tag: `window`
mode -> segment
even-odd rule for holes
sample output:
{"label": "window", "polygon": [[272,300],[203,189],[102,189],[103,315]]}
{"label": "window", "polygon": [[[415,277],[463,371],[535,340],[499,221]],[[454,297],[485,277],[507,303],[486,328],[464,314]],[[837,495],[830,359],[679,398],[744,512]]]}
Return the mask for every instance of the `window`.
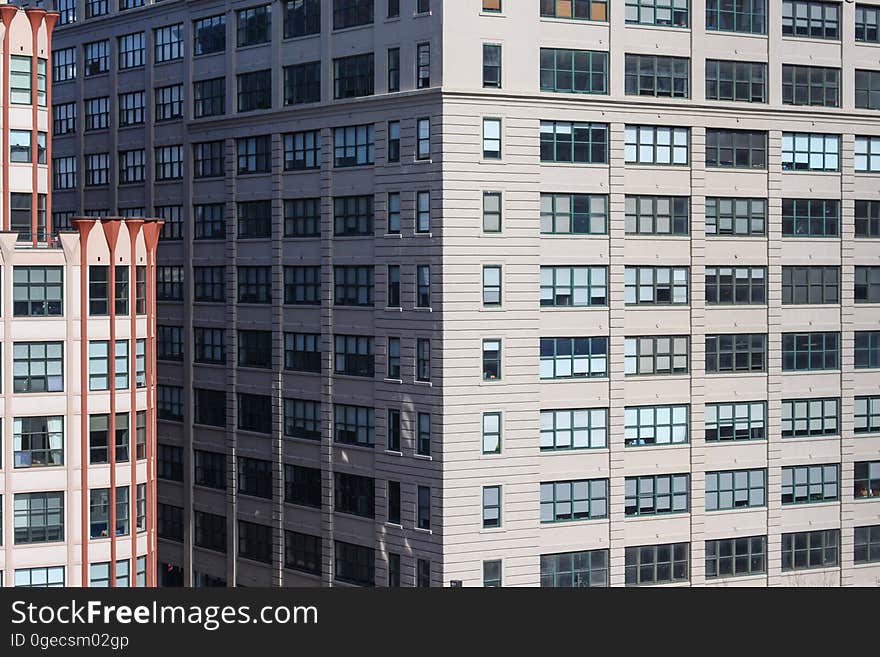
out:
{"label": "window", "polygon": [[857,564],[880,562],[880,525],[855,527],[854,536],[854,562]]}
{"label": "window", "polygon": [[374,338],[370,336],[336,335],[334,339],[335,350],[334,363],[334,373],[354,376],[371,377],[375,376],[374,359]]}
{"label": "window", "polygon": [[840,68],[805,66],[783,65],[782,81],[783,97],[783,103],[791,105],[807,105],[833,107],[840,107]]}
{"label": "window", "polygon": [[198,547],[225,553],[227,549],[227,521],[225,516],[217,515],[196,510],[193,513],[194,529],[193,544]]}
{"label": "window", "polygon": [[767,168],[767,133],[763,131],[756,131],[713,129],[709,128],[706,132],[706,167],[731,168],[762,169]]}
{"label": "window", "polygon": [[284,428],[285,436],[313,440],[321,440],[321,413],[320,402],[300,399],[284,399]]}
{"label": "window", "polygon": [[400,91],[400,51],[399,47],[387,49],[387,92],[391,93]]}
{"label": "window", "polygon": [[100,265],[90,265],[89,270],[89,315],[93,316],[98,315],[109,315],[109,267]]}
{"label": "window", "polygon": [[419,43],[416,48],[417,52],[416,57],[416,88],[421,89],[430,87],[430,43]]}
{"label": "window", "polygon": [[374,126],[370,124],[362,125],[334,128],[334,167],[345,167],[374,164]]}
{"label": "window", "polygon": [[839,496],[839,465],[835,464],[826,465],[794,466],[782,468],[782,504],[818,503],[837,500]]}
{"label": "window", "polygon": [[374,410],[370,408],[350,405],[334,404],[334,441],[343,444],[371,447],[375,444],[375,425]]}
{"label": "window", "polygon": [[880,331],[855,331],[855,347],[854,352],[856,369],[867,369],[880,368]]}
{"label": "window", "polygon": [[119,184],[140,183],[144,182],[145,176],[145,154],[144,149],[133,149],[135,150],[118,151],[119,174],[118,179]]}
{"label": "window", "polygon": [[64,500],[64,491],[57,492],[44,492],[22,493],[14,494],[14,545],[25,544],[64,541],[64,519],[65,515]]}
{"label": "window", "polygon": [[682,543],[664,544],[630,547],[625,547],[625,586],[635,586],[679,582],[685,582],[689,580],[690,561],[690,543]]}
{"label": "window", "polygon": [[431,226],[431,199],[430,192],[426,191],[419,191],[416,195],[416,212],[415,233],[426,233],[430,232]]}
{"label": "window", "polygon": [[15,569],[14,587],[36,587],[40,588],[61,587],[65,586],[65,566],[55,566],[53,567],[42,567],[19,569]]}
{"label": "window", "polygon": [[835,266],[831,267],[797,267],[783,266],[782,271],[782,304],[836,304],[840,302],[840,268]]}
{"label": "window", "polygon": [[221,266],[219,267],[193,267],[194,283],[194,301],[199,302],[225,302],[225,268]]}
{"label": "window", "polygon": [[334,71],[334,99],[352,98],[372,95],[374,91],[374,53],[365,54],[333,59]]}
{"label": "window", "polygon": [[644,304],[656,305],[679,304],[688,304],[689,267],[625,267],[625,303],[629,305]]}
{"label": "window", "polygon": [[416,361],[416,381],[427,382],[431,380],[431,353],[430,340],[421,338],[417,340]]}
{"label": "window", "polygon": [[158,181],[179,179],[182,177],[183,159],[183,147],[179,145],[172,146],[163,146],[155,148],[155,179]]}
{"label": "window", "polygon": [[144,66],[144,32],[138,32],[118,37],[118,68],[122,70]]}
{"label": "window", "polygon": [[[86,174],[85,185],[88,187],[107,185],[109,176],[109,154],[104,153],[98,154],[86,154],[84,157]],[[31,195],[18,195],[23,196],[29,200]],[[28,206],[27,210],[31,210]]]}
{"label": "window", "polygon": [[502,275],[502,268],[499,266],[484,266],[482,278],[483,294],[483,306],[501,306]]}
{"label": "window", "polygon": [[751,536],[705,541],[706,579],[713,578],[762,574],[766,573],[767,543],[766,536]]}
{"label": "window", "polygon": [[263,5],[237,11],[237,47],[243,47],[265,43],[268,43],[271,39],[270,29],[271,25],[271,5]]}
{"label": "window", "polygon": [[272,537],[272,527],[238,520],[238,556],[265,563],[272,564],[272,550],[273,546]]}
{"label": "window", "polygon": [[[109,125],[109,97],[99,97],[84,100],[85,126],[85,131],[91,131],[107,129]],[[27,158],[16,159],[15,141],[18,131],[12,131],[12,161],[30,162],[30,132],[23,132],[25,138],[22,145],[27,148]]]}
{"label": "window", "polygon": [[706,82],[706,100],[713,100],[762,103],[767,102],[766,82],[767,78],[767,64],[760,62],[743,62],[728,60],[717,60],[707,59],[705,64]]}
{"label": "window", "polygon": [[766,349],[767,338],[766,334],[719,334],[706,336],[706,373],[754,372],[761,372],[766,370]]}
{"label": "window", "polygon": [[[430,139],[431,135],[430,118],[421,118],[417,120],[417,135],[416,160],[423,160],[430,159],[431,151]],[[500,157],[500,136],[498,142],[499,153],[498,157]],[[485,135],[484,131],[484,152],[486,146]]]}
{"label": "window", "polygon": [[625,516],[631,516],[655,515],[687,512],[689,508],[689,496],[690,474],[676,474],[674,475],[653,475],[637,477],[626,477],[625,482]]}
{"label": "window", "polygon": [[154,29],[154,57],[155,63],[159,63],[181,59],[183,56],[184,47],[183,42],[183,24],[179,23]]}
{"label": "window", "polygon": [[[103,40],[84,44],[85,77],[89,77],[98,75],[109,72],[109,41]],[[18,102],[31,102],[29,94],[26,101],[20,98]]]}
{"label": "window", "polygon": [[876,43],[880,42],[880,31],[878,31],[878,25],[880,25],[880,9],[872,5],[856,4],[855,13],[855,41],[860,42]]}
{"label": "window", "polygon": [[497,44],[483,44],[483,88],[502,88],[502,46]]}
{"label": "window", "polygon": [[[291,38],[317,34],[321,32],[321,0],[286,0],[284,4],[283,38]],[[320,559],[318,565],[320,569]]]}
{"label": "window", "polygon": [[540,522],[547,523],[607,518],[609,501],[608,484],[608,479],[595,479],[591,480],[540,482]]}
{"label": "window", "polygon": [[500,379],[502,371],[501,348],[501,340],[495,339],[484,340],[482,351],[482,362],[483,380],[489,381]]}
{"label": "window", "polygon": [[[540,555],[540,587],[557,587],[561,588],[578,587],[607,587],[609,583],[609,552],[606,548],[597,550]],[[485,564],[493,562],[484,562],[484,574]],[[500,578],[500,560],[499,563],[499,574]]]}
{"label": "window", "polygon": [[[111,488],[90,489],[90,539],[105,538],[110,535],[110,522]],[[116,506],[115,531],[116,536],[128,535],[130,530],[130,517],[129,490],[127,486],[116,487],[115,502]]]}
{"label": "window", "polygon": [[272,331],[238,330],[238,362],[239,366],[253,367],[270,369],[272,365]]}
{"label": "window", "polygon": [[14,342],[13,347],[13,389],[15,393],[26,393],[59,392],[64,390],[63,353],[63,342]]}
{"label": "window", "polygon": [[608,377],[608,337],[557,337],[557,338],[540,338],[540,379],[583,378]]}
{"label": "window", "polygon": [[[334,304],[342,306],[374,306],[374,268],[370,266],[335,266],[334,271]],[[320,268],[311,267],[305,269],[315,272],[312,283],[315,287],[314,302],[320,302],[318,290],[320,275]],[[294,268],[295,271],[300,268]]]}
{"label": "window", "polygon": [[239,493],[246,495],[268,499],[272,499],[273,495],[272,474],[272,462],[263,460],[249,458],[240,456],[237,461],[238,465],[237,479],[238,483],[237,489]]}
{"label": "window", "polygon": [[483,232],[501,232],[502,206],[502,194],[499,192],[483,192]]}
{"label": "window", "polygon": [[766,213],[767,203],[765,199],[749,198],[725,198],[711,197],[706,199],[706,234],[717,236],[764,236],[766,232]]}
{"label": "window", "polygon": [[836,332],[816,332],[812,333],[782,333],[782,355],[783,371],[832,370],[839,368],[839,350],[840,334]]}
{"label": "window", "polygon": [[271,435],[273,424],[272,401],[270,396],[238,393],[238,429]]}
{"label": "window", "polygon": [[856,499],[867,498],[876,498],[880,497],[880,461],[868,462],[854,462],[854,496]]}
{"label": "window", "polygon": [[15,317],[28,316],[61,316],[63,312],[63,267],[42,267],[38,266],[28,267],[15,266],[13,270],[13,313]]}
{"label": "window", "polygon": [[689,98],[689,76],[690,58],[652,55],[625,54],[625,91],[626,95],[641,96],[685,98]]}
{"label": "window", "polygon": [[400,410],[386,409],[386,450],[394,452],[401,452],[400,440],[401,438],[401,417]]}
{"label": "window", "polygon": [[483,118],[483,158],[488,159],[501,159],[501,119],[495,118]]}
{"label": "window", "polygon": [[74,156],[62,157],[53,158],[53,190],[62,190],[75,189],[77,185],[77,158]]}
{"label": "window", "polygon": [[245,112],[263,109],[271,109],[272,103],[272,83],[271,70],[267,69],[237,75],[237,112]]}
{"label": "window", "polygon": [[[400,0],[386,0],[387,4],[387,18],[399,18],[400,14]],[[399,555],[394,555],[397,556],[399,560]],[[496,0],[499,2],[501,0]]]}
{"label": "window", "polygon": [[222,52],[225,50],[226,40],[226,19],[225,15],[221,14],[220,15],[210,16],[193,21],[193,52],[195,56]]}
{"label": "window", "polygon": [[268,304],[272,302],[271,267],[260,266],[254,267],[249,267],[238,266],[238,302],[244,303]]}
{"label": "window", "polygon": [[285,369],[298,371],[321,372],[321,334],[297,333],[285,333]]}
{"label": "window", "polygon": [[183,297],[183,270],[182,266],[159,266],[156,271],[157,285],[157,299],[163,301],[181,301]]}
{"label": "window", "polygon": [[87,19],[105,15],[109,12],[108,4],[108,0],[85,0],[85,16]]}
{"label": "window", "polygon": [[626,0],[626,23],[643,24],[686,28],[689,24],[688,7],[689,0]]}
{"label": "window", "polygon": [[427,456],[431,456],[431,421],[430,414],[426,413],[418,413],[417,422],[417,429],[416,452],[418,455]]}
{"label": "window", "polygon": [[[782,167],[784,171],[839,171],[840,142],[840,135],[828,134],[800,133],[783,132],[782,141]],[[856,170],[859,171],[859,146],[857,137],[856,142]]]}
{"label": "window", "polygon": [[430,308],[431,306],[430,266],[425,265],[419,265],[416,269],[416,300],[415,307],[420,308]]}
{"label": "window", "polygon": [[179,542],[183,542],[183,508],[159,502],[157,505],[157,527],[156,532],[159,538]]}
{"label": "window", "polygon": [[373,23],[374,17],[374,0],[333,0],[333,29],[337,30],[369,24]]}
{"label": "window", "polygon": [[[598,51],[540,48],[540,90],[545,91],[564,93],[608,94],[608,52]],[[500,46],[484,46],[484,86],[500,86]],[[487,49],[497,48],[497,83],[493,85],[486,85],[486,59]]]}
{"label": "window", "polygon": [[201,118],[215,116],[220,116],[225,114],[225,106],[226,86],[224,77],[218,77],[209,79],[193,82],[193,114],[194,118]]}
{"label": "window", "polygon": [[690,198],[685,196],[636,196],[626,195],[626,234],[663,235],[689,235]]}
{"label": "window", "polygon": [[321,61],[315,61],[297,65],[284,67],[284,102],[286,106],[317,102],[321,101]]}
{"label": "window", "polygon": [[146,484],[136,484],[136,508],[135,512],[136,526],[136,532],[142,532],[146,530]]}
{"label": "window", "polygon": [[765,267],[705,267],[705,300],[708,305],[759,305],[766,304],[767,276]]}
{"label": "window", "polygon": [[608,428],[608,408],[596,408],[590,409],[577,409],[540,410],[540,449],[544,451],[607,448]]}
{"label": "window", "polygon": [[[334,576],[336,580],[364,586],[375,586],[375,549],[335,540],[334,545]],[[364,0],[334,0],[334,6],[359,4]],[[372,0],[369,0],[370,14],[372,14]]]}
{"label": "window", "polygon": [[[284,266],[285,281],[284,292],[284,303],[290,305],[321,305],[321,266]],[[370,290],[370,298],[372,298],[372,290]],[[353,275],[357,278],[356,270]],[[355,303],[346,305],[359,305]],[[366,280],[363,285],[367,285]],[[337,305],[341,305],[337,300]]]}
{"label": "window", "polygon": [[[602,21],[608,21],[608,0],[541,0],[540,9],[541,16],[560,18],[569,18],[585,20]],[[483,5],[484,11],[501,11],[501,0],[484,0]],[[492,9],[487,8],[487,4],[493,5]]]}
{"label": "window", "polygon": [[289,464],[285,464],[285,502],[315,508],[322,508],[322,474],[321,469]]}
{"label": "window", "polygon": [[706,0],[706,30],[711,31],[736,32],[748,34],[766,34],[766,0]]}
{"label": "window", "polygon": [[118,97],[119,115],[119,127],[125,127],[144,124],[145,91],[135,91],[137,92],[120,93]]}
{"label": "window", "polygon": [[483,528],[496,528],[501,526],[501,486],[484,486],[482,490],[482,520]]}
{"label": "window", "polygon": [[48,417],[15,417],[13,424],[13,455],[15,468],[46,467],[64,465],[64,416],[50,416]]}
{"label": "window", "polygon": [[606,164],[608,160],[608,124],[553,121],[540,121],[540,160],[544,162],[595,164]]}
{"label": "window", "polygon": [[236,140],[237,158],[237,174],[267,173],[271,172],[271,135],[261,135],[261,136],[241,138]]}
{"label": "window", "polygon": [[157,385],[157,415],[159,419],[174,421],[182,421],[183,417],[183,392],[182,388],[178,386],[162,385]]}
{"label": "window", "polygon": [[855,238],[880,238],[880,201],[855,200]]}
{"label": "window", "polygon": [[157,358],[163,360],[181,360],[183,356],[183,344],[182,327],[178,326],[173,326],[157,325]]}
{"label": "window", "polygon": [[483,561],[483,587],[502,587],[502,561],[500,560]]}
{"label": "window", "polygon": [[284,567],[316,575],[320,575],[322,571],[322,537],[285,530],[285,554]]}
{"label": "window", "polygon": [[77,106],[76,102],[65,103],[53,105],[53,136],[59,136],[76,132],[77,120]]}
{"label": "window", "polygon": [[347,196],[334,198],[334,234],[339,236],[348,235],[373,235],[373,196]]}
{"label": "window", "polygon": [[643,126],[627,125],[625,129],[625,163],[672,165],[688,165],[688,155],[689,129],[654,126]]}
{"label": "window", "polygon": [[255,239],[271,237],[272,233],[271,200],[257,201],[238,202],[237,207],[238,236],[242,239]]}
{"label": "window", "polygon": [[482,453],[487,454],[497,454],[501,452],[502,423],[502,414],[498,412],[483,413],[482,420]]}
{"label": "window", "polygon": [[689,369],[689,336],[642,336],[640,337],[626,337],[625,342],[625,375],[642,375],[687,373]]}
{"label": "window", "polygon": [[880,267],[855,266],[855,303],[880,303]]}
{"label": "window", "polygon": [[157,443],[157,475],[160,479],[183,482],[183,452],[181,447]]}
{"label": "window", "polygon": [[746,470],[706,472],[706,511],[713,511],[752,507],[761,507],[766,505],[766,470],[762,469]]}
{"label": "window", "polygon": [[[321,164],[321,134],[319,130],[284,134],[284,170],[292,170],[320,169]],[[317,203],[315,209],[315,215],[319,215]]]}
{"label": "window", "polygon": [[782,438],[809,436],[840,435],[839,419],[839,408],[840,400],[836,398],[826,399],[791,399],[782,401]]}
{"label": "window", "polygon": [[76,0],[59,0],[55,4],[55,9],[59,14],[58,25],[64,25],[74,23],[77,21],[77,4]]}
{"label": "window", "polygon": [[782,35],[787,36],[793,36],[811,38],[840,40],[840,3],[808,1],[804,0],[784,0],[782,7]]}
{"label": "window", "polygon": [[53,83],[59,83],[75,79],[77,74],[77,67],[76,56],[77,52],[75,47],[71,47],[61,49],[53,50]]}
{"label": "window", "polygon": [[[607,267],[561,267],[557,266],[549,267],[542,266],[540,270],[541,276],[541,306],[564,307],[577,307],[604,306],[608,304],[607,287]],[[500,304],[500,281],[499,279],[498,304]],[[484,285],[484,304],[485,302],[485,283]]]}
{"label": "window", "polygon": [[608,203],[608,197],[604,195],[570,194],[541,194],[541,234],[550,234],[607,235]]}
{"label": "window", "polygon": [[198,450],[194,450],[194,481],[195,485],[208,487],[220,490],[225,490],[227,477],[226,460],[226,454]]}
{"label": "window", "polygon": [[[224,156],[225,148],[225,142],[221,140],[220,141],[202,142],[193,144],[193,178],[197,178],[220,177],[225,175],[225,160]],[[223,207],[221,204],[216,207]],[[198,206],[203,208],[207,206]]]}
{"label": "window", "polygon": [[334,511],[370,518],[375,518],[375,485],[373,477],[365,477],[336,471],[334,490]]}
{"label": "window", "polygon": [[666,406],[634,406],[625,408],[625,447],[650,445],[679,444],[689,443],[689,405],[668,405]]}
{"label": "window", "polygon": [[839,565],[840,530],[836,529],[789,533],[782,534],[782,572],[835,566]]}

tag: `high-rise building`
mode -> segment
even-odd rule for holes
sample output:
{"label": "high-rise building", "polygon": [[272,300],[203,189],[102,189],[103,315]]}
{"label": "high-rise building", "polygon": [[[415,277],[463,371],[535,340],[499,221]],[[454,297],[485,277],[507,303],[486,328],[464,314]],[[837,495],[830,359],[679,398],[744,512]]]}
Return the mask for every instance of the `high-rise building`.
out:
{"label": "high-rise building", "polygon": [[880,2],[773,0],[346,0],[230,1],[54,0],[60,19],[52,65],[54,224],[79,213],[156,214],[166,221],[158,251],[158,439],[160,584],[205,585],[549,586],[875,584],[880,576],[880,69]]}
{"label": "high-rise building", "polygon": [[0,363],[0,586],[147,586],[156,582],[155,471],[155,428],[154,314],[154,286],[151,282],[161,221],[77,218],[72,231],[54,231],[50,221],[51,203],[49,184],[51,88],[47,87],[52,32],[57,16],[42,9],[23,10],[5,3],[0,4],[0,31],[2,42],[2,143],[0,220],[0,300]]}

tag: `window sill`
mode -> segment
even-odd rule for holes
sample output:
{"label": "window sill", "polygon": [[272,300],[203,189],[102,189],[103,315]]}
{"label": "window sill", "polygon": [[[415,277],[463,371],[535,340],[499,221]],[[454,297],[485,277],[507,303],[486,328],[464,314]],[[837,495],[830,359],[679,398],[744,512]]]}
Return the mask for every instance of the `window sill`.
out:
{"label": "window sill", "polygon": [[389,521],[387,521],[383,524],[387,527],[403,530],[403,524],[401,523],[396,523]]}
{"label": "window sill", "polygon": [[[481,10],[478,15],[481,17],[498,18],[507,18],[507,16],[504,12],[500,11],[489,11]],[[546,20],[542,16],[541,20]]]}
{"label": "window sill", "polygon": [[413,454],[412,457],[418,460],[427,461],[433,461],[433,457],[428,455],[418,454]]}
{"label": "window sill", "polygon": [[400,306],[386,306],[383,310],[386,312],[391,312],[402,313],[404,309]]}
{"label": "window sill", "polygon": [[430,388],[433,387],[433,382],[429,381],[425,381],[415,380],[413,382],[414,385],[422,387],[426,387]]}
{"label": "window sill", "polygon": [[416,238],[430,239],[436,236],[430,231],[420,231],[414,230],[412,237]]}
{"label": "window sill", "polygon": [[413,527],[413,531],[416,533],[426,535],[433,535],[433,531],[430,529],[421,528],[417,527]]}
{"label": "window sill", "polygon": [[415,312],[428,313],[432,313],[434,308],[430,307],[414,307],[412,310]]}
{"label": "window sill", "polygon": [[362,445],[338,442],[334,440],[332,444],[335,448],[342,449],[354,449],[359,451],[363,451],[369,453],[374,453],[374,445]]}
{"label": "window sill", "polygon": [[282,35],[281,43],[290,43],[306,41],[306,40],[318,38],[319,39],[321,35],[320,31],[312,33],[306,34],[286,37]]}
{"label": "window sill", "polygon": [[397,384],[402,384],[403,380],[400,378],[389,378],[387,377],[382,380],[386,383]]}
{"label": "window sill", "polygon": [[383,452],[387,455],[398,457],[402,457],[403,455],[402,451],[398,450],[391,450],[387,449]]}
{"label": "window sill", "polygon": [[383,237],[389,239],[402,239],[403,237],[402,233],[399,232],[395,233],[391,233],[387,232],[383,234]]}
{"label": "window sill", "polygon": [[634,29],[640,31],[654,31],[658,30],[667,31],[671,31],[675,33],[687,33],[691,32],[691,27],[668,25],[637,23],[626,22],[625,25],[626,29]]}

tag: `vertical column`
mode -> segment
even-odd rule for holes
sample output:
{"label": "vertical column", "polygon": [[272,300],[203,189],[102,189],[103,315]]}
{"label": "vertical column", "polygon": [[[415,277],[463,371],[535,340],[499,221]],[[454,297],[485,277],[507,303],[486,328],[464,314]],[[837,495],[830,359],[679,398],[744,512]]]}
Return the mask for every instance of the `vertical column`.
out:
{"label": "vertical column", "polygon": [[[272,302],[272,408],[274,423],[272,434],[272,462],[274,482],[273,499],[273,534],[276,538],[273,561],[274,566],[273,583],[277,586],[283,586],[284,580],[283,572],[285,555],[284,512],[284,388],[283,383],[284,361],[284,316],[283,312],[284,292],[283,263],[284,250],[283,181],[283,135],[274,132],[271,137],[272,164],[271,227],[272,242],[271,251],[272,264],[271,277]],[[273,23],[278,23],[276,35],[280,41],[280,20]]]}
{"label": "vertical column", "polygon": [[767,240],[767,323],[768,327],[767,398],[767,570],[768,586],[779,585],[781,572],[781,532],[782,516],[781,493],[781,425],[782,383],[782,242],[782,165],[781,161],[782,133],[772,129],[768,134],[768,201],[766,226]]}
{"label": "vertical column", "polygon": [[625,171],[624,162],[625,140],[625,125],[613,122],[609,127],[609,162],[610,166],[609,197],[609,230],[610,238],[609,261],[609,406],[609,422],[610,522],[610,542],[609,582],[611,586],[623,586],[625,582],[625,515],[625,478],[624,411],[626,402],[625,391],[625,306],[624,302],[625,274]]}
{"label": "vertical column", "polygon": [[52,141],[53,127],[52,92],[53,88],[52,81],[52,34],[59,16],[56,12],[45,15],[44,22],[46,29],[46,41],[47,45],[45,53],[46,65],[46,94],[47,128],[46,158],[47,178],[46,211],[46,233],[47,243],[51,242],[53,229],[52,222],[52,192],[53,188],[52,171]]}
{"label": "vertical column", "polygon": [[226,303],[225,308],[225,326],[227,363],[232,358],[232,363],[226,368],[227,412],[226,444],[227,464],[227,545],[227,585],[237,586],[237,547],[238,543],[237,502],[237,437],[238,415],[237,392],[237,334],[236,273],[238,224],[237,207],[235,202],[238,186],[235,164],[235,141],[228,138],[225,142],[225,154],[227,189],[225,214],[231,221],[227,220],[227,234],[224,266]]}
{"label": "vertical column", "polygon": [[116,496],[116,341],[116,249],[120,224],[118,220],[101,221],[102,230],[109,250],[109,289],[108,296],[110,329],[108,346],[109,374],[108,380],[110,403],[108,421],[108,445],[110,469],[110,503],[108,529],[110,540],[110,586],[115,588],[116,582]]}
{"label": "vertical column", "polygon": [[2,171],[2,182],[0,208],[3,216],[2,225],[3,230],[9,230],[11,218],[9,210],[9,150],[10,134],[9,130],[10,64],[10,30],[11,24],[18,11],[17,5],[1,5],[0,10],[0,20],[4,27],[4,33],[2,45],[3,53],[3,72],[2,95],[0,102],[2,110],[2,148],[5,153]]}
{"label": "vertical column", "polygon": [[129,354],[129,381],[130,401],[129,424],[129,454],[131,487],[130,496],[130,503],[133,510],[130,514],[131,544],[131,563],[130,574],[132,584],[137,586],[138,533],[137,520],[138,501],[137,492],[139,487],[137,473],[137,415],[138,411],[137,396],[137,344],[138,340],[137,321],[137,239],[144,221],[137,219],[130,219],[125,222],[128,232],[130,245],[129,282],[129,305],[130,327]]}
{"label": "vertical column", "polygon": [[38,245],[38,191],[39,177],[38,134],[38,42],[40,26],[46,13],[44,9],[28,9],[26,13],[30,24],[31,32],[31,105],[32,113],[30,142],[31,146],[31,167],[32,175],[31,198],[31,237],[33,247]]}

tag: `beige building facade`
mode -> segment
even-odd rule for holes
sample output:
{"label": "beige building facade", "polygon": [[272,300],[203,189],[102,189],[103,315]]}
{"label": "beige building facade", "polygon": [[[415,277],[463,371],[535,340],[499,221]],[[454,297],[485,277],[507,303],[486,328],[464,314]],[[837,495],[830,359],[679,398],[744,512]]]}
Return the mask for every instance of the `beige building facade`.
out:
{"label": "beige building facade", "polygon": [[112,2],[55,2],[59,19],[53,64],[54,226],[79,213],[162,216],[166,221],[158,251],[159,580],[166,585],[586,586],[661,585],[876,585],[880,576],[880,46],[877,2],[758,0],[447,0],[163,3],[126,7]]}

